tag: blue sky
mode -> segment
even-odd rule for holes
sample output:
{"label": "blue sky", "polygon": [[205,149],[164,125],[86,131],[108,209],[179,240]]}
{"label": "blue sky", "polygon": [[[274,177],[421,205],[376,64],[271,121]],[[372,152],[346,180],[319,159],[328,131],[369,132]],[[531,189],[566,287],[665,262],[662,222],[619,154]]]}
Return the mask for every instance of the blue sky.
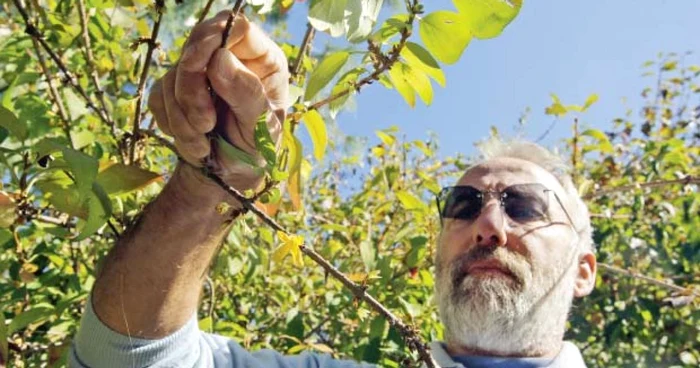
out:
{"label": "blue sky", "polygon": [[[640,90],[653,81],[642,77],[641,65],[647,60],[655,59],[659,52],[695,52],[686,58],[687,64],[700,64],[700,0],[625,0],[603,1],[526,0],[519,15],[498,38],[487,40],[473,40],[458,63],[443,67],[447,78],[447,86],[441,89],[436,83],[434,103],[427,107],[418,102],[412,110],[396,92],[377,85],[369,86],[357,96],[356,111],[342,113],[336,122],[345,134],[370,137],[370,143],[377,142],[373,131],[397,124],[409,139],[425,139],[429,130],[437,133],[441,143],[440,154],[446,156],[458,153],[473,154],[473,143],[489,135],[490,126],[495,125],[501,132],[512,133],[522,113],[530,107],[525,138],[537,139],[554,120],[542,112],[551,102],[549,93],[556,93],[565,104],[582,104],[589,94],[598,93],[601,99],[581,118],[582,125],[603,128],[609,127],[612,119],[623,115],[628,107],[633,108],[641,104]],[[298,44],[304,31],[306,7],[297,5],[290,15],[289,30]],[[552,146],[570,135],[572,119],[564,117],[541,143]],[[450,0],[425,0],[427,12],[439,9],[455,9]],[[322,37],[315,45],[317,51],[322,48],[324,41]]]}

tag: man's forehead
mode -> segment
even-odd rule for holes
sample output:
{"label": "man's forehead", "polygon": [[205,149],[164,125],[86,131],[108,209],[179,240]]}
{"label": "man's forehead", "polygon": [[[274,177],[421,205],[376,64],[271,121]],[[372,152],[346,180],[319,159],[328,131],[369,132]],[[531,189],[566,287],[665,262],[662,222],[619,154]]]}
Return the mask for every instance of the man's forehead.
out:
{"label": "man's forehead", "polygon": [[500,190],[510,185],[516,184],[533,183],[539,183],[551,189],[559,191],[563,189],[556,178],[546,170],[540,166],[530,161],[514,158],[505,157],[507,158],[496,158],[485,161],[469,168],[459,180],[457,185],[470,185],[480,189],[496,190]]}

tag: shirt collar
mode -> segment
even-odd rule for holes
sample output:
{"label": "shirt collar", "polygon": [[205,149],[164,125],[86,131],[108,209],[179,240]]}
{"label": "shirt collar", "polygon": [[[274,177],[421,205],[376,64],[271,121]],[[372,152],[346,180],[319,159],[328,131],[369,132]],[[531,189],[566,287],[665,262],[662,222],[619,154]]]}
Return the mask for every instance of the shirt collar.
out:
{"label": "shirt collar", "polygon": [[[572,342],[564,341],[561,349],[558,355],[553,360],[549,367],[552,368],[586,368],[586,366],[579,350]],[[442,368],[466,368],[460,363],[454,361],[447,352],[443,343],[439,341],[430,342],[431,353],[438,366]]]}

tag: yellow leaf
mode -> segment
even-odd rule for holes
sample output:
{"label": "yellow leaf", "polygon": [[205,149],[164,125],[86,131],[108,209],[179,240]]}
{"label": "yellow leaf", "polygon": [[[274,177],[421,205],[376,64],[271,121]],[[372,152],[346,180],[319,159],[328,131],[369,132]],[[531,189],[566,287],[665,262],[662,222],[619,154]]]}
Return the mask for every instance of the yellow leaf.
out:
{"label": "yellow leaf", "polygon": [[299,210],[301,207],[300,179],[300,174],[297,170],[297,172],[292,173],[288,179],[288,189],[287,191],[291,199],[292,207],[295,211]]}
{"label": "yellow leaf", "polygon": [[304,122],[312,141],[314,150],[314,156],[318,161],[322,161],[325,154],[328,137],[325,123],[323,118],[317,110],[309,110],[304,114],[302,119]]}
{"label": "yellow leaf", "polygon": [[363,273],[352,273],[346,275],[348,279],[356,283],[360,283],[366,280],[367,276],[367,274]]}
{"label": "yellow leaf", "polygon": [[32,263],[24,263],[21,268],[19,275],[20,278],[23,282],[28,283],[32,281],[36,278],[34,274],[38,269],[38,266]]}
{"label": "yellow leaf", "polygon": [[0,228],[7,228],[11,226],[15,221],[16,217],[16,205],[14,200],[11,195],[3,191],[0,191]]}
{"label": "yellow leaf", "polygon": [[331,348],[327,345],[319,343],[311,343],[309,346],[314,349],[323,353],[329,354],[333,354],[334,352],[332,348]]}

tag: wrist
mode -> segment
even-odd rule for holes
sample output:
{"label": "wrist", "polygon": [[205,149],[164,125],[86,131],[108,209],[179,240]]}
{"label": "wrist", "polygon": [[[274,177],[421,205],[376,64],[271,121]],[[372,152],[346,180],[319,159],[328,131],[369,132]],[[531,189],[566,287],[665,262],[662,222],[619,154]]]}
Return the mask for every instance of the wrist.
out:
{"label": "wrist", "polygon": [[187,163],[179,162],[168,184],[173,195],[179,200],[193,205],[202,206],[210,206],[215,207],[221,203],[225,202],[234,209],[238,209],[242,208],[241,203],[228,193],[218,184],[204,174],[201,169]]}

